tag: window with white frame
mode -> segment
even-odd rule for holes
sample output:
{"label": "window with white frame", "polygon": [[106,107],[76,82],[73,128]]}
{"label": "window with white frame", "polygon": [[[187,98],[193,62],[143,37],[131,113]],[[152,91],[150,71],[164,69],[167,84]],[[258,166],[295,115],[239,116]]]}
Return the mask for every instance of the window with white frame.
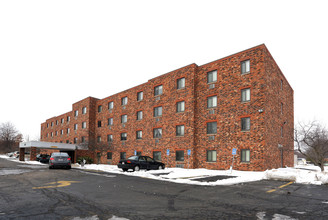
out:
{"label": "window with white frame", "polygon": [[97,142],[100,143],[101,141],[101,136],[97,136]]}
{"label": "window with white frame", "polygon": [[108,103],[108,108],[109,110],[113,109],[114,106],[114,102],[112,101]]}
{"label": "window with white frame", "polygon": [[182,150],[177,150],[176,153],[176,161],[184,161],[184,151]]}
{"label": "window with white frame", "polygon": [[155,107],[154,110],[154,117],[157,117],[162,116],[162,106],[158,106],[160,107]]}
{"label": "window with white frame", "polygon": [[113,125],[113,118],[108,118],[108,125],[111,126]]}
{"label": "window with white frame", "polygon": [[176,107],[176,111],[179,112],[184,112],[185,110],[185,101],[179,101],[181,102],[177,102]]}
{"label": "window with white frame", "polygon": [[87,110],[87,107],[83,107],[82,110],[82,114],[86,114]]}
{"label": "window with white frame", "polygon": [[162,138],[162,128],[154,128],[153,131],[153,137],[156,138]]}
{"label": "window with white frame", "polygon": [[177,125],[176,128],[176,136],[184,136],[185,132],[185,128],[184,125]]}
{"label": "window with white frame", "polygon": [[157,96],[162,94],[163,92],[163,85],[159,85],[159,86],[154,87],[154,96]]}
{"label": "window with white frame", "polygon": [[73,141],[75,145],[77,142],[77,138],[75,137]]}
{"label": "window with white frame", "polygon": [[78,128],[78,124],[74,124],[74,130],[77,130]]}
{"label": "window with white frame", "polygon": [[71,133],[70,132],[70,128],[67,128],[67,134]]}
{"label": "window with white frame", "polygon": [[121,102],[122,106],[127,105],[128,101],[128,97],[123,97],[121,100]]}
{"label": "window with white frame", "polygon": [[241,152],[241,162],[250,162],[250,150],[248,149],[242,149]]}
{"label": "window with white frame", "polygon": [[245,74],[250,72],[250,60],[244,60],[246,61],[242,61],[241,64],[241,74]]}
{"label": "window with white frame", "polygon": [[63,129],[60,131],[61,135],[63,135],[64,134],[64,130]]}
{"label": "window with white frame", "polygon": [[87,125],[86,122],[82,122],[82,128],[85,129]]}
{"label": "window with white frame", "polygon": [[138,111],[137,114],[137,120],[142,120],[143,116],[143,112],[142,111]]}
{"label": "window with white frame", "polygon": [[180,89],[185,88],[185,78],[181,78],[177,79],[177,89]]}
{"label": "window with white frame", "polygon": [[249,131],[250,129],[250,117],[243,117],[245,118],[241,118],[241,130],[244,131]]}
{"label": "window with white frame", "polygon": [[108,135],[107,136],[107,142],[112,142],[113,140],[113,136],[114,135],[110,134]]}
{"label": "window with white frame", "polygon": [[138,92],[137,95],[137,101],[139,101],[143,100],[143,92],[141,91],[142,92]]}
{"label": "window with white frame", "polygon": [[78,115],[78,110],[75,110],[74,112],[74,116],[77,117]]}
{"label": "window with white frame", "polygon": [[121,123],[126,123],[127,121],[127,115],[122,115],[121,118]]}
{"label": "window with white frame", "polygon": [[247,89],[242,89],[241,92],[241,100],[242,102],[246,102],[250,101],[250,88],[245,88]]}
{"label": "window with white frame", "polygon": [[207,100],[207,108],[212,108],[217,107],[217,96],[210,96],[212,97],[208,97]]}
{"label": "window with white frame", "polygon": [[213,70],[215,71],[211,71],[207,73],[207,83],[212,83],[217,82],[217,70]]}
{"label": "window with white frame", "polygon": [[84,143],[86,142],[86,139],[83,135],[81,138],[81,142]]}
{"label": "window with white frame", "polygon": [[207,162],[216,162],[217,160],[217,154],[216,150],[207,150]]}
{"label": "window with white frame", "polygon": [[99,105],[98,108],[98,113],[102,112],[102,105]]}
{"label": "window with white frame", "polygon": [[217,134],[217,122],[208,122],[207,125],[207,134]]}
{"label": "window with white frame", "polygon": [[142,139],[142,130],[138,130],[137,132],[136,130],[136,139]]}
{"label": "window with white frame", "polygon": [[121,133],[121,140],[123,141],[127,140],[127,133],[125,132],[123,133]]}
{"label": "window with white frame", "polygon": [[70,120],[70,116],[67,116],[67,122],[71,121]]}
{"label": "window with white frame", "polygon": [[62,118],[61,121],[62,125],[64,122],[64,118]]}

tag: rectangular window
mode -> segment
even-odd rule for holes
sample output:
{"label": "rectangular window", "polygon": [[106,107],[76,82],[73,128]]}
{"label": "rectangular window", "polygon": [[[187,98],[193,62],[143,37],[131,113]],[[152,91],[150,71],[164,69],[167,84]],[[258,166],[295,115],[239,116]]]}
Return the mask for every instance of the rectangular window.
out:
{"label": "rectangular window", "polygon": [[246,102],[250,101],[250,88],[245,88],[247,89],[242,89],[241,92],[241,100],[242,102]]}
{"label": "rectangular window", "polygon": [[108,118],[108,126],[112,126],[113,124],[113,118]]}
{"label": "rectangular window", "polygon": [[84,136],[81,137],[81,142],[84,143],[86,142],[84,141],[86,141]]}
{"label": "rectangular window", "polygon": [[99,121],[97,122],[98,128],[102,126],[102,125],[101,121]]}
{"label": "rectangular window", "polygon": [[74,116],[77,117],[78,115],[78,110],[75,110],[74,112]]}
{"label": "rectangular window", "polygon": [[120,152],[120,159],[123,159],[121,160],[126,159],[126,152]]}
{"label": "rectangular window", "polygon": [[212,83],[217,82],[217,70],[213,70],[215,71],[211,71],[207,73],[207,83]]}
{"label": "rectangular window", "polygon": [[114,106],[114,102],[112,101],[108,103],[108,108],[109,110],[113,109]]}
{"label": "rectangular window", "polygon": [[126,123],[127,121],[127,115],[122,115],[121,118],[121,123]]}
{"label": "rectangular window", "polygon": [[107,152],[107,158],[108,160],[112,160],[112,152]]}
{"label": "rectangular window", "polygon": [[75,139],[73,141],[75,145],[77,142],[77,138],[73,138]]}
{"label": "rectangular window", "polygon": [[83,129],[86,128],[86,122],[82,122],[82,127]]}
{"label": "rectangular window", "polygon": [[184,130],[184,125],[180,125],[176,126],[176,136],[184,136],[184,132],[185,128]]}
{"label": "rectangular window", "polygon": [[74,130],[77,130],[78,128],[78,124],[74,124]]}
{"label": "rectangular window", "polygon": [[70,116],[67,116],[67,122],[71,121],[70,120]]}
{"label": "rectangular window", "polygon": [[100,143],[101,141],[101,136],[97,136],[97,142]]}
{"label": "rectangular window", "polygon": [[280,107],[281,111],[281,116],[283,113],[283,106],[284,106],[282,102]]}
{"label": "rectangular window", "polygon": [[245,74],[250,72],[250,60],[246,60],[246,61],[241,62],[241,74]]}
{"label": "rectangular window", "polygon": [[157,128],[153,129],[153,137],[156,138],[162,138],[162,128]]}
{"label": "rectangular window", "polygon": [[64,118],[62,118],[61,121],[62,125],[64,122]]}
{"label": "rectangular window", "polygon": [[138,111],[137,114],[137,120],[142,120],[143,116],[143,112],[142,111]]}
{"label": "rectangular window", "polygon": [[217,96],[210,96],[212,97],[208,97],[207,100],[207,108],[212,108],[217,107]]}
{"label": "rectangular window", "polygon": [[207,125],[207,134],[217,134],[217,122],[208,122]]}
{"label": "rectangular window", "polygon": [[61,130],[61,135],[65,134],[64,133],[64,130]]}
{"label": "rectangular window", "polygon": [[153,154],[153,159],[157,161],[161,161],[161,151],[154,151]]}
{"label": "rectangular window", "polygon": [[56,120],[56,125],[58,125],[58,120]]}
{"label": "rectangular window", "polygon": [[185,110],[185,102],[183,101],[179,101],[181,102],[177,102],[176,106],[177,104],[177,112],[184,112]]}
{"label": "rectangular window", "polygon": [[207,150],[207,162],[216,162],[217,160],[217,154],[216,150]]}
{"label": "rectangular window", "polygon": [[140,131],[136,131],[136,139],[142,139],[142,130],[138,130]]}
{"label": "rectangular window", "polygon": [[67,134],[71,133],[70,132],[70,129],[68,127],[67,129]]}
{"label": "rectangular window", "polygon": [[143,92],[141,91],[142,92],[138,92],[137,95],[137,101],[139,101],[143,100]]}
{"label": "rectangular window", "polygon": [[242,149],[241,152],[241,162],[250,162],[250,150],[248,149]]}
{"label": "rectangular window", "polygon": [[161,85],[157,86],[154,88],[154,96],[161,95],[163,92],[163,86]]}
{"label": "rectangular window", "polygon": [[160,107],[155,107],[154,110],[154,117],[157,117],[162,116],[162,106],[158,106]]}
{"label": "rectangular window", "polygon": [[51,127],[53,127],[54,123],[52,121],[51,123]]}
{"label": "rectangular window", "polygon": [[98,113],[102,112],[102,105],[99,105],[98,108]]}
{"label": "rectangular window", "polygon": [[127,140],[127,133],[121,133],[121,141],[123,141]]}
{"label": "rectangular window", "polygon": [[185,88],[185,78],[179,78],[181,79],[177,79],[177,89],[180,89]]}
{"label": "rectangular window", "polygon": [[109,135],[107,135],[107,142],[112,142],[113,140],[113,135],[111,134]]}
{"label": "rectangular window", "polygon": [[128,97],[123,97],[121,100],[121,102],[122,106],[127,105],[128,101]]}
{"label": "rectangular window", "polygon": [[244,117],[246,118],[241,118],[241,130],[244,131],[249,131],[250,129],[250,117]]}
{"label": "rectangular window", "polygon": [[184,161],[184,151],[176,151],[176,161]]}
{"label": "rectangular window", "polygon": [[87,110],[87,107],[83,107],[82,110],[82,114],[86,114]]}

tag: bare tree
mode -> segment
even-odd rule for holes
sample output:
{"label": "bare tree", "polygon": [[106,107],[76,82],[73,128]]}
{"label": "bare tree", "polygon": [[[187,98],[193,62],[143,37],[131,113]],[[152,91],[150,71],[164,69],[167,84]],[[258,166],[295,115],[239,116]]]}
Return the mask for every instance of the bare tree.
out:
{"label": "bare tree", "polygon": [[321,167],[321,171],[324,171],[324,164],[327,157],[328,159],[328,132],[326,128],[317,122],[314,121],[307,124],[302,123],[298,123],[298,125],[295,129],[295,133],[294,138],[298,151],[303,155],[314,163],[314,165]]}
{"label": "bare tree", "polygon": [[11,122],[4,122],[6,123],[1,123],[0,128],[0,147],[1,151],[6,152],[8,152],[16,149],[17,147],[19,142],[21,142],[23,137],[22,136]]}

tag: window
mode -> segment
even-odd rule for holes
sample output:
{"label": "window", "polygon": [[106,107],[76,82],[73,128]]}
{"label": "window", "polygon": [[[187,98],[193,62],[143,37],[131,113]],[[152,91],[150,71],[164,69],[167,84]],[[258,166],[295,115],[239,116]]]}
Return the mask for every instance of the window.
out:
{"label": "window", "polygon": [[177,126],[176,127],[176,136],[184,136],[184,125],[179,125]]}
{"label": "window", "polygon": [[62,125],[64,122],[64,118],[62,118],[61,121]]}
{"label": "window", "polygon": [[281,90],[283,90],[283,80],[281,80],[280,83]]}
{"label": "window", "polygon": [[241,130],[244,131],[249,131],[250,129],[250,117],[244,117],[246,118],[241,118]]}
{"label": "window", "polygon": [[177,112],[184,112],[185,110],[185,102],[183,101],[179,101],[181,102],[177,102]]}
{"label": "window", "polygon": [[56,125],[58,125],[58,120],[56,120]]}
{"label": "window", "polygon": [[74,130],[77,130],[78,128],[78,124],[74,124]]}
{"label": "window", "polygon": [[215,71],[208,72],[207,75],[207,83],[213,83],[217,81],[217,70],[213,70]]}
{"label": "window", "polygon": [[73,141],[75,145],[77,142],[77,138],[73,138],[75,139]]}
{"label": "window", "polygon": [[283,137],[283,126],[281,126],[281,137]]}
{"label": "window", "polygon": [[49,125],[47,122],[47,127],[48,129]]}
{"label": "window", "polygon": [[128,101],[128,97],[123,97],[121,100],[121,102],[122,106],[127,105]]}
{"label": "window", "polygon": [[99,105],[98,108],[98,113],[102,112],[102,105]]}
{"label": "window", "polygon": [[153,137],[156,138],[162,138],[162,128],[157,128],[153,129]]}
{"label": "window", "polygon": [[52,121],[51,123],[51,127],[53,127],[54,123]]}
{"label": "window", "polygon": [[53,132],[51,132],[51,137],[53,137]]}
{"label": "window", "polygon": [[67,134],[71,133],[70,132],[70,129],[68,127],[67,129]]}
{"label": "window", "polygon": [[86,142],[84,141],[86,141],[84,136],[81,137],[81,142],[84,143]]}
{"label": "window", "polygon": [[161,161],[161,151],[154,151],[153,154],[153,159],[157,161]]}
{"label": "window", "polygon": [[241,152],[241,162],[250,162],[250,150],[248,149],[242,149]]}
{"label": "window", "polygon": [[185,78],[179,78],[181,79],[177,79],[177,89],[180,89],[185,88]]}
{"label": "window", "polygon": [[127,133],[121,133],[121,141],[123,141],[127,140]]}
{"label": "window", "polygon": [[143,112],[142,111],[138,111],[137,114],[137,120],[142,120],[143,116]]}
{"label": "window", "polygon": [[246,60],[246,61],[241,62],[241,74],[245,74],[250,72],[250,60]]}
{"label": "window", "polygon": [[74,112],[74,116],[77,117],[78,115],[78,110],[75,110]]}
{"label": "window", "polygon": [[83,129],[86,128],[86,124],[87,126],[86,122],[82,122],[82,127]]}
{"label": "window", "polygon": [[97,136],[97,142],[100,143],[101,141],[101,136]]}
{"label": "window", "polygon": [[216,150],[207,150],[207,162],[216,162],[217,160],[217,154]]}
{"label": "window", "polygon": [[207,108],[212,108],[217,107],[217,96],[210,96],[212,97],[208,97],[207,100]]}
{"label": "window", "polygon": [[137,101],[139,101],[143,100],[143,92],[141,91],[142,92],[138,92],[137,95]]}
{"label": "window", "polygon": [[184,161],[184,151],[176,151],[176,161]]}
{"label": "window", "polygon": [[121,160],[126,159],[126,152],[120,152],[120,159],[123,159]]}
{"label": "window", "polygon": [[154,88],[154,96],[161,95],[163,92],[163,86],[161,85],[157,86]]}
{"label": "window", "polygon": [[67,116],[67,122],[71,121],[70,120],[70,116]]}
{"label": "window", "polygon": [[61,133],[62,136],[64,134],[64,130],[61,130],[60,134]]}
{"label": "window", "polygon": [[158,106],[160,107],[155,107],[154,110],[154,117],[157,117],[162,116],[162,106]]}
{"label": "window", "polygon": [[136,130],[136,139],[142,139],[142,130],[138,130],[137,132]]}
{"label": "window", "polygon": [[114,102],[112,101],[108,103],[108,108],[109,110],[113,109],[114,106]]}
{"label": "window", "polygon": [[55,136],[59,135],[58,134],[58,131],[55,131]]}
{"label": "window", "polygon": [[208,122],[207,125],[207,134],[216,134],[217,132],[217,122]]}
{"label": "window", "polygon": [[108,125],[111,126],[113,125],[113,118],[108,118]]}
{"label": "window", "polygon": [[82,109],[82,114],[86,114],[87,110],[86,106],[85,108],[84,106]]}
{"label": "window", "polygon": [[127,115],[122,115],[121,118],[121,123],[126,123],[127,121]]}
{"label": "window", "polygon": [[113,135],[111,134],[109,135],[107,135],[107,142],[112,142],[113,140]]}
{"label": "window", "polygon": [[280,107],[281,111],[281,116],[283,113],[283,104],[282,102]]}
{"label": "window", "polygon": [[107,152],[107,158],[108,160],[112,160],[112,152]]}
{"label": "window", "polygon": [[99,129],[102,125],[101,121],[98,121],[97,123]]}
{"label": "window", "polygon": [[250,88],[245,88],[247,89],[242,89],[241,92],[241,100],[242,102],[246,102],[250,101]]}

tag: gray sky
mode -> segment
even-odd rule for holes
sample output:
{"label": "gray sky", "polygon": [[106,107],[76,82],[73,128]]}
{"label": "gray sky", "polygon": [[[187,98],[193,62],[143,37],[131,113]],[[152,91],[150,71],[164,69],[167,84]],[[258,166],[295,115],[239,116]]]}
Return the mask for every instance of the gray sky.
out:
{"label": "gray sky", "polygon": [[40,124],[49,118],[71,111],[72,104],[89,96],[101,99],[148,81],[152,78],[192,63],[201,65],[252,47],[265,43],[274,58],[294,90],[295,108],[295,122],[317,119],[328,125],[326,87],[328,76],[327,68],[328,34],[328,1],[310,0],[241,1],[233,0],[222,1],[186,0],[145,1],[141,0],[102,1],[64,0],[49,1],[3,0],[0,4],[0,74],[1,78],[0,95],[0,123],[11,121],[24,136],[28,135],[33,139],[40,135]]}

